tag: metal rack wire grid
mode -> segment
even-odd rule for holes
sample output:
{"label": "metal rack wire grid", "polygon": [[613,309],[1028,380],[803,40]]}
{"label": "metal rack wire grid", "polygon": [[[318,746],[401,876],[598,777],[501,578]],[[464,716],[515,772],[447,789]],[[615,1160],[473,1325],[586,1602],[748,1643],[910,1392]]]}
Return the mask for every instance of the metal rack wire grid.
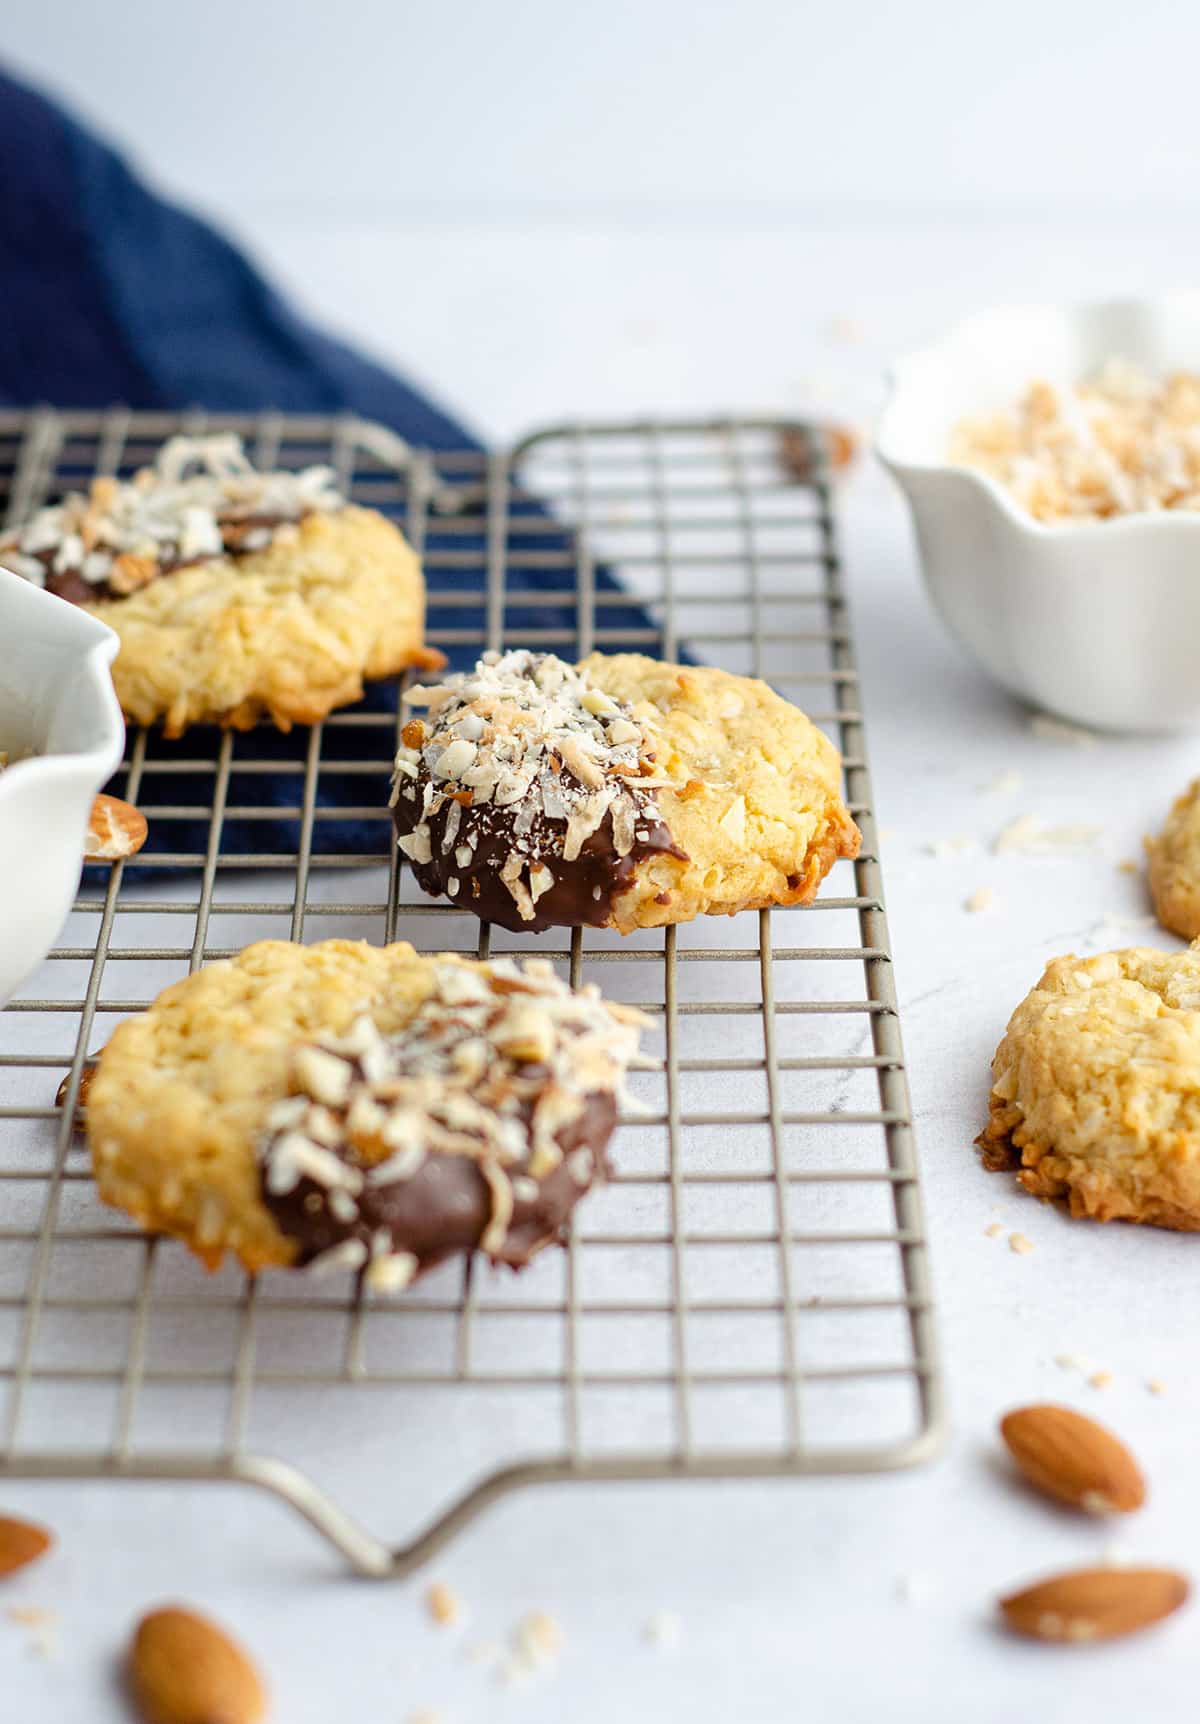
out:
{"label": "metal rack wire grid", "polygon": [[[423,454],[356,420],[143,415],[126,412],[0,414],[0,474],[11,519],[95,472],[128,473],[177,429],[236,428],[261,465],[331,460],[352,497],[396,517],[425,561],[432,641],[462,659],[501,645],[680,653],[767,678],[827,730],[843,751],[846,797],[864,833],[860,859],[838,864],[816,904],[621,936],[593,931],[515,937],[423,897],[397,862],[385,803],[398,723],[396,690],[291,738],[196,729],[175,745],[133,730],[114,790],[141,805],[161,846],[85,880],[61,945],[0,1020],[0,1476],[248,1480],[287,1498],[366,1575],[404,1574],[500,1492],[531,1482],[867,1471],[916,1462],[936,1448],[943,1416],[921,1207],[851,633],[818,431],[761,420],[550,428],[501,453]],[[654,1068],[634,1077],[643,1112],[623,1122],[612,1149],[618,1175],[579,1207],[566,1242],[517,1276],[475,1263],[442,1266],[401,1299],[381,1300],[350,1281],[203,1272],[179,1244],[148,1238],[97,1202],[72,1123],[84,1060],[166,984],[263,936],[308,940],[336,935],[474,953],[538,950],[574,982],[593,980],[652,1015]],[[780,467],[782,430],[811,454],[807,480]],[[397,1525],[378,1526],[382,1467]]]}

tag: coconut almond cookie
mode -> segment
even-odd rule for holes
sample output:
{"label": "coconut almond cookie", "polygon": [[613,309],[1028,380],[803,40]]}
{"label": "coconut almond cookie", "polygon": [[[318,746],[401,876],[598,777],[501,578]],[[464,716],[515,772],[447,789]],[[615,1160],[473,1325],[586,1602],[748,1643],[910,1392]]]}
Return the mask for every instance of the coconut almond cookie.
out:
{"label": "coconut almond cookie", "polygon": [[1018,1182],[1035,1196],[1066,1200],[1072,1214],[1102,1220],[1123,1219],[1184,1231],[1200,1230],[1200,944],[1178,953],[1132,948],[1084,959],[1068,956],[1051,960],[1035,989],[1016,1008],[994,1059],[989,1121],[978,1141],[988,1167],[1016,1169]]}
{"label": "coconut almond cookie", "polygon": [[392,1292],[452,1254],[481,1249],[495,1261],[518,1266],[559,1237],[575,1203],[606,1171],[605,1149],[616,1122],[623,1077],[637,1050],[641,1015],[586,988],[572,992],[545,961],[476,963],[453,955],[420,956],[405,942],[382,948],[331,939],[311,946],[264,940],[169,987],[148,1010],[121,1023],[101,1056],[87,1095],[86,1132],[99,1194],[150,1231],[178,1235],[212,1268],[231,1250],[251,1272],[270,1266],[363,1270],[371,1287]]}
{"label": "coconut almond cookie", "polygon": [[1158,920],[1167,929],[1191,940],[1200,936],[1200,780],[1196,780],[1173,804],[1160,835],[1146,840],[1149,882]]}
{"label": "coconut almond cookie", "polygon": [[405,725],[391,793],[399,844],[422,887],[509,929],[539,931],[552,926],[609,926],[622,932],[744,910],[810,901],[835,860],[858,853],[860,836],[840,796],[840,759],[835,748],[805,715],[761,682],[711,668],[682,667],[635,655],[592,655],[576,667],[546,653],[486,654],[473,671],[408,693],[406,700],[429,711]]}
{"label": "coconut almond cookie", "polygon": [[443,659],[424,647],[424,585],[418,560],[396,527],[378,513],[347,504],[329,467],[260,473],[251,465],[237,436],[173,437],[130,482],[95,478],[88,493],[70,493],[0,539],[0,563],[97,616],[118,634],[121,644],[112,675],[126,716],[145,725],[161,719],[168,738],[203,720],[247,730],[264,714],[283,729],[316,722],[336,707],[361,699],[364,683],[416,665],[435,669]]}

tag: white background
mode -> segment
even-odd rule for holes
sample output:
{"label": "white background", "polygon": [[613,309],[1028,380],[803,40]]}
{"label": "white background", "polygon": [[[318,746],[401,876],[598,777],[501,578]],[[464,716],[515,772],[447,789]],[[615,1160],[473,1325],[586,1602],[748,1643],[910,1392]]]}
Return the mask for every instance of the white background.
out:
{"label": "white background", "polygon": [[[73,98],[172,192],[228,222],[309,307],[429,384],[491,436],[551,417],[727,407],[825,408],[861,423],[875,410],[887,357],[983,302],[1190,286],[1198,276],[1195,74],[1200,27],[1181,5],[784,5],[486,5],[82,4],[7,2],[2,31],[12,62]],[[501,1695],[423,1623],[417,1588],[373,1590],[340,1579],[305,1529],[247,1493],[10,1489],[4,1504],[42,1516],[61,1532],[61,1552],[7,1594],[59,1612],[63,1652],[47,1664],[0,1618],[8,1717],[45,1721],[118,1719],[110,1662],[127,1622],[151,1600],[180,1594],[217,1610],[250,1640],[274,1676],[281,1720],[396,1719],[438,1705],[449,1718],[779,1720],[1190,1717],[1199,1661],[1194,1613],[1139,1644],[1061,1652],[1007,1642],[988,1623],[993,1594],[1044,1569],[1100,1556],[1112,1534],[1051,1511],[1014,1489],[995,1461],[995,1415],[1013,1401],[1057,1397],[1099,1410],[1131,1438],[1151,1473],[1151,1505],[1119,1536],[1132,1553],[1192,1567],[1200,1560],[1200,1501],[1195,1478],[1195,1245],[1186,1238],[1073,1225],[982,1176],[969,1146],[985,1104],[987,1061],[1008,1012],[1052,952],[1107,943],[1101,918],[1143,916],[1140,882],[1116,871],[1197,763],[1193,743],[1110,741],[1085,751],[1030,736],[1026,716],[976,678],[927,612],[902,507],[869,465],[847,487],[845,509],[895,937],[956,1425],[946,1457],[912,1476],[769,1487],[583,1490],[509,1500],[462,1538],[439,1567],[474,1604],[477,1630],[491,1635],[533,1604],[553,1608],[569,1637],[561,1672],[549,1686]],[[992,857],[986,840],[1022,812],[1102,825],[1103,844],[1080,858]],[[684,1642],[670,1657],[639,1645],[638,1623],[660,1608],[683,1614]],[[997,1207],[1037,1248],[1021,1257],[984,1235]],[[1114,1374],[1106,1395],[1053,1363],[1063,1352]],[[928,856],[929,841],[965,833],[979,846],[953,863]],[[983,884],[996,889],[996,910],[969,917],[962,900]],[[1023,781],[1006,799],[980,789],[1007,767]]]}

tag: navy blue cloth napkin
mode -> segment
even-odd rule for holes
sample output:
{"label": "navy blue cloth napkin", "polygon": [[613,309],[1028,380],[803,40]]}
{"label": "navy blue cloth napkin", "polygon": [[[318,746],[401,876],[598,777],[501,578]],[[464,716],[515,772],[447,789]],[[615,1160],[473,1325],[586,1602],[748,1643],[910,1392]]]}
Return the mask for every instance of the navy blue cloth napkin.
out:
{"label": "navy blue cloth napkin", "polygon": [[[137,409],[351,414],[383,423],[413,444],[432,450],[480,450],[479,440],[419,391],[302,319],[238,250],[214,228],[154,194],[110,147],[53,102],[0,72],[0,397],[7,405],[103,408],[118,403]],[[234,779],[229,800],[281,807],[298,802],[308,733],[283,736],[263,726],[234,755],[279,761],[279,773]],[[195,804],[205,792],[195,776],[156,770],[145,778],[141,799],[152,824],[147,850],[204,852],[210,835],[207,819],[153,821],[154,804]],[[380,779],[322,770],[317,800],[327,809],[367,804],[387,784],[387,737],[382,728],[329,733],[324,753],[344,758],[356,749],[381,749]],[[439,589],[480,593],[480,605],[430,612],[430,627],[482,628],[486,545],[470,528],[454,545],[478,564],[435,573]],[[221,844],[226,855],[278,851],[296,844],[296,823],[247,817],[228,820]],[[518,530],[509,537],[509,580],[526,591],[562,589],[565,573],[522,564],[521,551],[569,548],[568,533],[521,538]],[[330,854],[382,848],[381,824],[336,816],[315,827],[317,849]],[[550,603],[520,612],[521,627],[573,628],[574,610]],[[632,604],[604,609],[605,628],[637,631],[653,626],[645,612]],[[155,763],[199,752],[187,739],[171,745],[156,738],[150,746]],[[369,691],[361,709],[395,711],[395,688],[384,684]],[[621,591],[609,570],[594,572],[598,591]],[[545,515],[534,503],[517,507],[515,514]],[[451,658],[460,667],[474,656],[466,647]]]}

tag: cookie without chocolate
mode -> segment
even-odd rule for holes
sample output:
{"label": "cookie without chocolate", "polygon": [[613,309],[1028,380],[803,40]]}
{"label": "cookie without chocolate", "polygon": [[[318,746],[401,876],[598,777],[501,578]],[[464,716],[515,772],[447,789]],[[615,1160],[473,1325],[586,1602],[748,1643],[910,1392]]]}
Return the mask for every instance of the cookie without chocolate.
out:
{"label": "cookie without chocolate", "polygon": [[348,505],[326,466],[295,472],[258,472],[251,466],[236,435],[170,439],[154,464],[125,484],[109,477],[93,480],[89,494],[72,493],[0,539],[0,563],[95,615],[118,634],[121,646],[111,674],[126,716],[145,725],[160,719],[169,738],[206,719],[246,730],[265,714],[283,729],[320,720],[332,709],[361,698],[364,683],[416,665],[434,669],[443,659],[423,646],[424,586],[418,560],[396,527],[378,513]]}
{"label": "cookie without chocolate", "polygon": [[1166,928],[1190,940],[1200,937],[1200,780],[1196,780],[1173,804],[1160,836],[1146,839],[1149,883],[1158,920]]}
{"label": "cookie without chocolate", "polygon": [[744,910],[808,902],[837,858],[856,856],[861,838],[840,796],[840,760],[836,749],[806,716],[763,683],[713,668],[682,667],[635,655],[592,655],[575,667],[547,653],[486,654],[474,671],[405,696],[429,713],[406,724],[391,791],[398,841],[423,889],[515,931],[582,925],[614,927],[622,932]]}
{"label": "cookie without chocolate", "polygon": [[573,993],[548,964],[420,956],[410,947],[331,940],[310,946],[265,940],[168,988],[148,1010],[121,1023],[103,1052],[87,1093],[86,1132],[99,1194],[150,1231],[177,1234],[211,1267],[229,1250],[251,1271],[274,1265],[365,1271],[369,1285],[391,1292],[452,1254],[481,1248],[495,1261],[518,1266],[558,1237],[575,1202],[606,1172],[605,1148],[616,1121],[623,1075],[636,1050],[641,1015],[586,988]]}
{"label": "cookie without chocolate", "polygon": [[1082,959],[1071,956],[1052,959],[1034,990],[1016,1008],[994,1059],[989,1122],[977,1141],[990,1168],[1014,1167],[1019,1184],[1038,1197],[1066,1200],[1073,1215],[1134,1221],[1185,1231],[1200,1230],[1200,947],[1173,953],[1133,948]]}

